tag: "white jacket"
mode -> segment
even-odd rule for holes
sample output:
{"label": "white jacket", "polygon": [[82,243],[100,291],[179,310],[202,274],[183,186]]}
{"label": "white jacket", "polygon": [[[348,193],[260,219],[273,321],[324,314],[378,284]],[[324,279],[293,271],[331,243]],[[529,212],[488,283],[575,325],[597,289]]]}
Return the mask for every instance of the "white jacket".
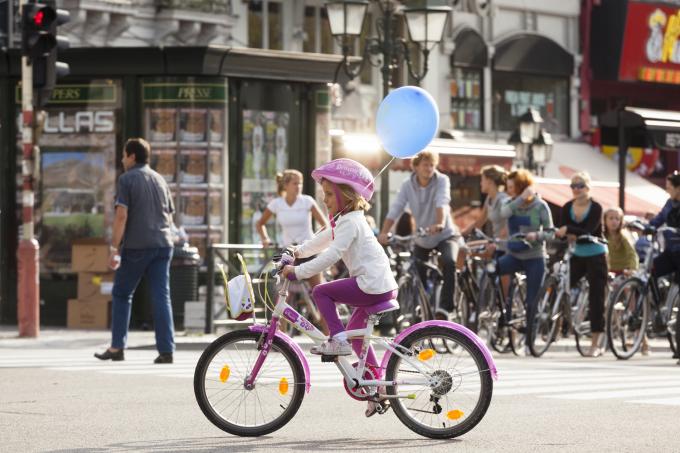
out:
{"label": "white jacket", "polygon": [[350,277],[356,277],[358,286],[366,294],[382,294],[399,288],[390,269],[389,259],[375,237],[365,218],[363,211],[357,210],[341,216],[336,223],[333,240],[330,226],[313,238],[306,241],[297,248],[297,254],[301,259],[319,253],[317,257],[312,260],[295,267],[296,279],[306,279],[325,270],[342,258],[349,271]]}

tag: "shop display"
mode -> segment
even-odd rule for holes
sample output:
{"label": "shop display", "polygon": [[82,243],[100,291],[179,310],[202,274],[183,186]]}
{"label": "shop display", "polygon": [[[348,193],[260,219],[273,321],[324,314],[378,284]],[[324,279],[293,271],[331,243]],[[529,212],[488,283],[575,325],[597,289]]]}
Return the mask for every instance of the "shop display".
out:
{"label": "shop display", "polygon": [[209,142],[220,142],[223,140],[224,132],[224,119],[223,110],[211,109],[209,111],[210,127],[209,131],[210,137]]}
{"label": "shop display", "polygon": [[189,242],[199,248],[201,256],[205,257],[208,234],[215,235],[217,241],[222,241],[223,227],[226,223],[226,205],[223,198],[225,140],[226,98],[226,86],[222,83],[217,83],[206,80],[199,82],[188,79],[148,79],[142,82],[142,95],[145,106],[145,127],[152,141],[152,155],[158,155],[152,161],[152,165],[170,184],[176,208],[175,222],[177,226],[185,228],[189,236]]}
{"label": "shop display", "polygon": [[180,109],[180,140],[183,142],[202,142],[206,141],[207,130],[206,115],[207,111],[204,109]]}
{"label": "shop display", "polygon": [[205,225],[206,221],[207,205],[206,191],[196,190],[182,190],[180,198],[180,219],[181,225],[191,226],[200,225]]}
{"label": "shop display", "polygon": [[[244,163],[242,184],[241,237],[243,242],[258,243],[260,239],[255,229],[255,225],[261,216],[269,200],[277,196],[275,178],[276,173],[288,167],[288,135],[289,113],[268,111],[243,110],[243,139]],[[267,228],[274,241],[276,237],[273,218]]]}
{"label": "shop display", "polygon": [[209,213],[209,225],[214,226],[218,225],[222,225],[223,221],[223,201],[222,192],[218,191],[211,191],[209,197],[210,195],[209,206],[210,206]]}
{"label": "shop display", "polygon": [[209,183],[216,184],[221,184],[223,181],[222,173],[223,175],[223,168],[222,153],[219,151],[211,150],[209,156]]}
{"label": "shop display", "polygon": [[206,176],[207,164],[206,160],[208,151],[199,149],[197,150],[182,150],[180,153],[180,182],[193,184],[206,182]]}
{"label": "shop display", "polygon": [[[117,127],[120,85],[110,81],[100,82],[94,81],[90,84],[60,85],[54,89],[52,100],[46,105],[43,131],[39,141],[40,151],[36,163],[40,168],[41,177],[35,191],[34,218],[36,236],[40,244],[40,272],[45,273],[68,273],[72,271],[72,244],[79,239],[96,237],[109,238],[113,221],[116,172],[116,153],[120,146]],[[17,207],[18,223],[22,224],[21,165],[17,165]],[[17,109],[17,156],[21,155],[21,128],[20,113]]]}
{"label": "shop display", "polygon": [[175,141],[176,123],[176,113],[175,109],[149,109],[147,123],[149,127],[147,135],[152,142],[171,142]]}
{"label": "shop display", "polygon": [[158,172],[169,184],[175,182],[176,176],[177,161],[176,156],[176,151],[172,149],[153,149],[151,155],[150,162],[151,168]]}

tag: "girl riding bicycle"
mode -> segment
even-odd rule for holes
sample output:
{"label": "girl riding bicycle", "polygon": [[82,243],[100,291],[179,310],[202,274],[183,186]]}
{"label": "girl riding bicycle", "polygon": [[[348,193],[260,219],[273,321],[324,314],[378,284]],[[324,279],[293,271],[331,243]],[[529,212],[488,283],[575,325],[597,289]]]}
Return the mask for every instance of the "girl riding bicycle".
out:
{"label": "girl riding bicycle", "polygon": [[[393,276],[388,258],[367,222],[364,213],[369,207],[368,201],[372,197],[374,190],[372,175],[364,166],[350,159],[336,159],[312,171],[312,177],[322,185],[325,203],[331,219],[331,227],[294,249],[296,258],[304,258],[319,252],[317,258],[297,266],[285,266],[281,274],[288,278],[304,279],[321,272],[342,258],[348,269],[350,277],[318,285],[314,289],[312,296],[327,323],[331,338],[317,347],[312,348],[311,353],[330,356],[351,355],[352,349],[361,357],[361,340],[354,340],[351,347],[334,303],[343,303],[355,307],[346,329],[358,329],[366,326],[367,313],[359,308],[396,298],[398,286]],[[373,349],[369,347],[366,353],[366,363],[377,368],[378,363]],[[375,414],[370,401],[366,416]]]}

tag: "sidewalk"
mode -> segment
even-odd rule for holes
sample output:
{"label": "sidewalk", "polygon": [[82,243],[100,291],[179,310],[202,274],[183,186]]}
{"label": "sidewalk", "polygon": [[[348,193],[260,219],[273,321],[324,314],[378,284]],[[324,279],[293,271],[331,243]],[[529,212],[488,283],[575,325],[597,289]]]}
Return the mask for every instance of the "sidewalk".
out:
{"label": "sidewalk", "polygon": [[[19,338],[17,326],[5,325],[0,325],[0,349],[78,349],[91,348],[95,350],[106,348],[110,343],[110,330],[76,330],[57,327],[42,327],[38,338]],[[201,351],[219,336],[215,334],[176,332],[175,341],[177,350],[196,350]],[[128,349],[155,349],[154,331],[148,331],[132,330],[128,336]],[[562,338],[550,346],[550,352],[572,352],[577,354],[574,337]],[[664,339],[653,339],[649,341],[652,353],[665,354],[670,354],[669,342]],[[313,344],[309,338],[298,335],[293,338],[302,348],[308,350]],[[384,349],[378,345],[376,349]],[[221,330],[220,335],[225,332]]]}

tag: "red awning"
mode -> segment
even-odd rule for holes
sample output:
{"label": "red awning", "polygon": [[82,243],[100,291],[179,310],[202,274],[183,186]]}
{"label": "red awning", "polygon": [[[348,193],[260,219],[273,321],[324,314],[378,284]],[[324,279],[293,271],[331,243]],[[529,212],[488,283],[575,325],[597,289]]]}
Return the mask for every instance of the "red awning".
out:
{"label": "red awning", "polygon": [[[562,206],[573,198],[572,192],[569,186],[569,180],[564,183],[550,182],[543,182],[539,180],[536,184],[537,191],[543,199],[558,206]],[[590,192],[592,198],[603,206],[603,209],[618,206],[619,188],[615,185],[600,185],[593,183]],[[642,216],[649,212],[658,213],[661,207],[656,204],[630,194],[626,192],[625,197],[626,214]]]}

